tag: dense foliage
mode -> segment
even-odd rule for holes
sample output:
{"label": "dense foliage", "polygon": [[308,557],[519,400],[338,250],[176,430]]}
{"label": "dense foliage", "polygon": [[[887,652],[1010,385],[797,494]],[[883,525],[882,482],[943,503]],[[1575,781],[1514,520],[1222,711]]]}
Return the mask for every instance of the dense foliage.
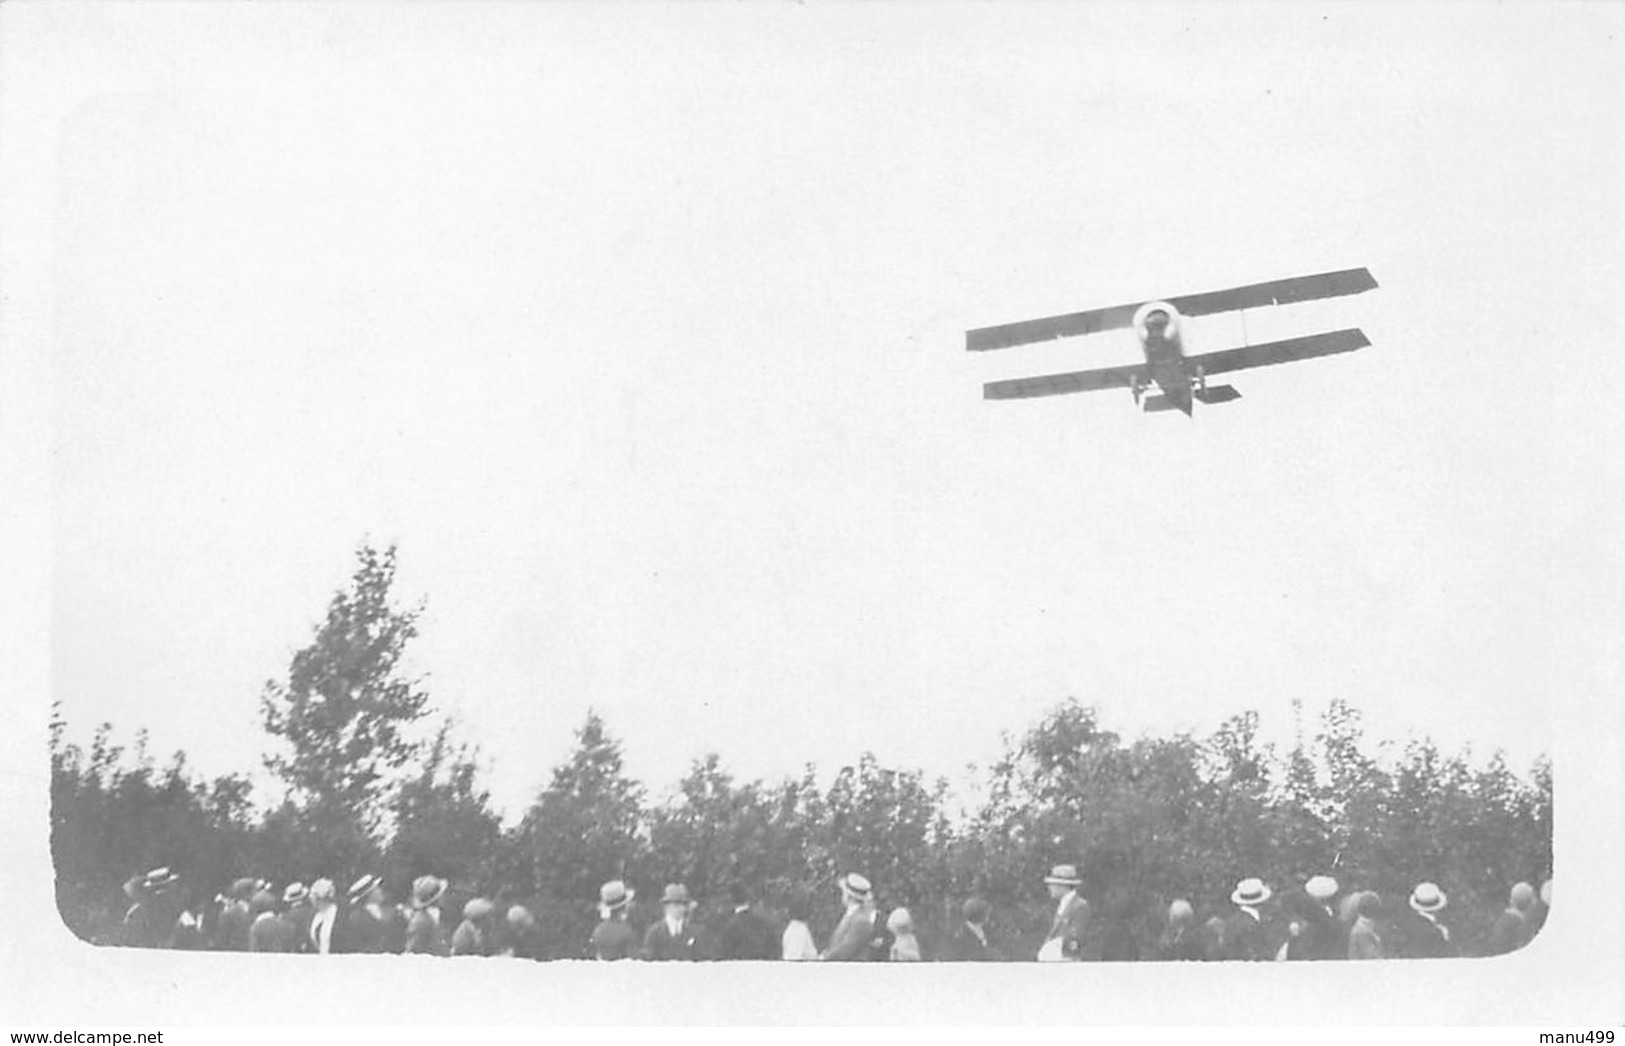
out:
{"label": "dense foliage", "polygon": [[624,771],[621,746],[598,715],[589,713],[570,757],[551,772],[519,824],[504,828],[481,787],[479,759],[446,722],[420,743],[407,728],[431,712],[420,685],[399,678],[399,659],[415,616],[388,605],[395,553],[363,549],[351,589],[336,596],[311,646],[294,657],[287,683],[266,686],[263,724],[280,751],[266,760],[288,791],[265,809],[254,806],[245,778],[199,779],[179,753],[161,770],[154,766],[144,736],[126,753],[103,723],[87,751],[66,742],[60,716],[52,728],[52,840],[61,910],[70,927],[89,940],[115,941],[127,876],[163,864],[180,871],[195,897],[207,897],[241,874],[282,882],[381,871],[399,897],[412,877],[427,872],[451,878],[458,898],[478,893],[528,900],[552,955],[578,957],[593,922],[597,889],[606,879],[624,878],[638,890],[633,922],[652,920],[661,884],[681,880],[702,902],[701,921],[726,912],[728,886],[741,881],[777,912],[799,893],[814,900],[814,932],[827,935],[837,915],[833,882],[842,871],[859,869],[876,883],[882,907],[909,906],[930,949],[966,895],[981,894],[994,904],[993,928],[1013,955],[1033,955],[1050,914],[1041,876],[1055,862],[1079,863],[1091,901],[1128,923],[1143,948],[1156,937],[1169,900],[1187,897],[1201,913],[1222,909],[1237,879],[1258,875],[1281,890],[1323,871],[1400,904],[1416,881],[1433,880],[1451,894],[1450,921],[1470,953],[1518,879],[1537,883],[1551,868],[1551,769],[1544,760],[1521,778],[1497,754],[1482,765],[1419,740],[1396,753],[1371,750],[1356,710],[1337,700],[1324,709],[1316,731],[1283,752],[1260,740],[1257,714],[1239,713],[1210,735],[1123,740],[1077,700],[1062,703],[1016,739],[972,783],[978,798],[968,809],[957,807],[946,783],[862,755],[823,784],[814,766],[776,783],[736,780],[715,754],[702,757],[668,795],[656,800]]}

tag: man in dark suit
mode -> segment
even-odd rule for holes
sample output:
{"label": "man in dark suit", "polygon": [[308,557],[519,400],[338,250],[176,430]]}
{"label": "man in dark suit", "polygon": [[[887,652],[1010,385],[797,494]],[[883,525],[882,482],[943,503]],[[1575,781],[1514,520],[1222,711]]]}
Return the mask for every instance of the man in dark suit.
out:
{"label": "man in dark suit", "polygon": [[847,872],[837,882],[846,911],[831,935],[828,946],[820,957],[822,961],[879,961],[888,957],[892,937],[875,907],[872,883],[864,876],[855,872]]}
{"label": "man in dark suit", "polygon": [[684,884],[667,884],[661,899],[664,917],[649,927],[643,942],[642,959],[653,961],[691,961],[699,958],[698,941],[691,916],[694,904]]}
{"label": "man in dark suit", "polygon": [[1348,949],[1347,929],[1332,906],[1339,889],[1337,881],[1328,875],[1316,875],[1305,883],[1304,892],[1310,902],[1304,906],[1301,946],[1294,946],[1289,952],[1288,959],[1330,960],[1346,958]]}
{"label": "man in dark suit", "polygon": [[1225,920],[1223,935],[1225,960],[1260,961],[1272,959],[1274,951],[1260,908],[1272,895],[1272,891],[1258,877],[1240,880],[1230,899],[1237,909]]}
{"label": "man in dark suit", "polygon": [[125,894],[135,902],[125,914],[123,942],[131,946],[149,948],[172,948],[181,912],[178,897],[178,878],[165,866],[133,878],[124,884]]}
{"label": "man in dark suit", "polygon": [[992,941],[987,930],[987,922],[990,915],[990,903],[978,896],[973,896],[965,901],[962,907],[962,922],[950,936],[942,954],[942,961],[978,962],[991,961],[1003,961],[1005,957]]}
{"label": "man in dark suit", "polygon": [[735,909],[718,932],[715,958],[722,960],[741,960],[762,961],[779,959],[779,935],[769,921],[750,907],[748,892],[742,883],[735,883],[730,890],[730,897]]}
{"label": "man in dark suit", "polygon": [[299,950],[296,926],[281,910],[282,906],[274,894],[266,889],[257,893],[251,901],[251,912],[254,918],[250,928],[250,951],[292,953]]}
{"label": "man in dark suit", "polygon": [[217,920],[214,946],[216,950],[249,951],[249,929],[252,919],[250,912],[250,900],[258,890],[260,885],[256,879],[244,877],[235,881],[228,892],[228,901]]}
{"label": "man in dark suit", "polygon": [[1450,958],[1457,954],[1448,929],[1440,920],[1440,914],[1447,905],[1447,896],[1432,882],[1422,882],[1414,888],[1408,903],[1414,915],[1405,926],[1401,938],[1402,953],[1408,958]]}

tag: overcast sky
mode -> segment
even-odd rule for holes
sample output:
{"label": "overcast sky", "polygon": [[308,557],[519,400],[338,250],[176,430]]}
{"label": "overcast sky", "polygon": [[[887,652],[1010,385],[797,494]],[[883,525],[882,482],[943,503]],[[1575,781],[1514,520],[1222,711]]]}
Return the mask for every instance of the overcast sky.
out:
{"label": "overcast sky", "polygon": [[[1553,695],[1594,691],[1620,649],[1618,500],[1621,175],[1618,123],[1595,100],[1619,84],[1587,10],[1539,6],[1383,7],[813,6],[267,6],[91,8],[73,44],[91,85],[57,127],[54,235],[52,685],[80,739],[104,718],[213,774],[258,767],[258,691],[307,640],[363,540],[400,543],[399,597],[428,600],[413,663],[489,759],[497,802],[516,814],[596,706],[657,794],[708,750],[749,778],[845,764],[868,748],[886,762],[952,775],[1072,695],[1124,734],[1207,729],[1252,707],[1275,738],[1290,736],[1289,702],[1348,698],[1381,738],[1425,734],[1527,767],[1563,725]],[[1351,266],[1369,266],[1381,289],[1352,298],[1247,314],[1252,340],[1359,325],[1374,345],[1347,356],[1235,375],[1244,399],[1184,416],[1139,414],[1125,392],[984,403],[982,381],[1126,361],[1138,353],[1127,332],[972,356],[966,328]],[[1241,323],[1229,315],[1192,324],[1198,350],[1240,344]]]}

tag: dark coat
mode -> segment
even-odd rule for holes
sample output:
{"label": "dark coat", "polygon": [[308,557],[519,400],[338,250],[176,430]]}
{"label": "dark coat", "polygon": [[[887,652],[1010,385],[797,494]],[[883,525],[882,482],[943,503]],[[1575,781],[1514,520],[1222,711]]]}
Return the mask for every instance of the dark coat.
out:
{"label": "dark coat", "polygon": [[1056,911],[1046,936],[1046,941],[1061,938],[1061,954],[1068,960],[1078,960],[1084,957],[1085,938],[1088,933],[1091,913],[1088,903],[1079,895],[1074,893],[1064,906]]}
{"label": "dark coat", "polygon": [[686,961],[700,959],[699,946],[694,920],[690,918],[683,923],[679,934],[674,937],[664,919],[658,920],[648,928],[644,938],[641,958],[652,961]]}
{"label": "dark coat", "polygon": [[[366,907],[358,905],[350,908],[345,914],[340,925],[335,931],[334,952],[374,954],[383,952],[383,922]],[[306,937],[308,941],[308,920],[306,920]]]}
{"label": "dark coat", "polygon": [[982,928],[986,943],[979,939],[966,923],[961,923],[945,943],[941,956],[941,961],[969,962],[1004,961],[1006,956],[997,948],[985,927]]}
{"label": "dark coat", "polygon": [[1403,925],[1401,937],[1401,954],[1408,958],[1450,958],[1457,956],[1457,950],[1446,927],[1419,914],[1413,914]]}
{"label": "dark coat", "polygon": [[1524,946],[1530,938],[1528,917],[1516,909],[1508,908],[1499,915],[1492,926],[1485,951],[1485,955],[1497,955],[1510,953]]}
{"label": "dark coat", "polygon": [[1157,942],[1156,957],[1162,961],[1200,961],[1206,958],[1205,949],[1200,928],[1193,924],[1188,923],[1168,929]]}
{"label": "dark coat", "polygon": [[161,896],[144,898],[126,912],[123,937],[125,943],[130,946],[148,948],[170,948],[174,946],[174,938],[180,913],[176,904]]}
{"label": "dark coat", "polygon": [[229,903],[222,912],[216,924],[214,946],[215,950],[240,951],[249,951],[249,931],[251,920],[248,904],[240,900]]}
{"label": "dark coat", "polygon": [[309,931],[310,924],[314,916],[314,909],[310,903],[302,902],[291,906],[285,914],[296,928],[298,941],[298,952],[310,952],[312,948]]}
{"label": "dark coat", "polygon": [[298,930],[294,922],[285,915],[268,913],[257,918],[250,928],[250,952],[270,952],[293,953],[299,950]]}
{"label": "dark coat", "polygon": [[891,936],[876,908],[859,906],[848,909],[832,934],[829,945],[822,957],[824,961],[884,961],[889,959]]}
{"label": "dark coat", "polygon": [[1256,919],[1239,908],[1225,920],[1223,934],[1223,955],[1226,960],[1239,961],[1264,961],[1273,959],[1275,950],[1272,946],[1270,932],[1260,919]]}
{"label": "dark coat", "polygon": [[777,960],[780,956],[779,934],[768,920],[749,908],[743,908],[730,915],[716,936],[715,958],[722,960]]}
{"label": "dark coat", "polygon": [[591,935],[589,948],[594,958],[603,961],[612,961],[631,958],[637,955],[639,944],[636,932],[622,919],[609,919],[600,922]]}

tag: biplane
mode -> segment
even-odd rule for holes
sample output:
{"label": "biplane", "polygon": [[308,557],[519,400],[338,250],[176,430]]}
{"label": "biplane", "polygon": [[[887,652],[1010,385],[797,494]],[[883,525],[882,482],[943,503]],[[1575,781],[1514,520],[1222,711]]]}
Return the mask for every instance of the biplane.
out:
{"label": "biplane", "polygon": [[[1378,285],[1366,268],[1356,268],[1153,301],[1137,302],[967,331],[966,346],[969,351],[985,351],[1132,327],[1142,350],[1144,362],[985,383],[985,399],[1012,399],[1126,387],[1145,411],[1179,410],[1190,417],[1193,400],[1208,404],[1231,402],[1241,395],[1231,384],[1209,385],[1209,377],[1239,370],[1349,352],[1371,344],[1361,330],[1353,328],[1191,355],[1186,355],[1181,326],[1182,318],[1350,295],[1373,289]],[[1158,392],[1145,395],[1154,386]]]}

